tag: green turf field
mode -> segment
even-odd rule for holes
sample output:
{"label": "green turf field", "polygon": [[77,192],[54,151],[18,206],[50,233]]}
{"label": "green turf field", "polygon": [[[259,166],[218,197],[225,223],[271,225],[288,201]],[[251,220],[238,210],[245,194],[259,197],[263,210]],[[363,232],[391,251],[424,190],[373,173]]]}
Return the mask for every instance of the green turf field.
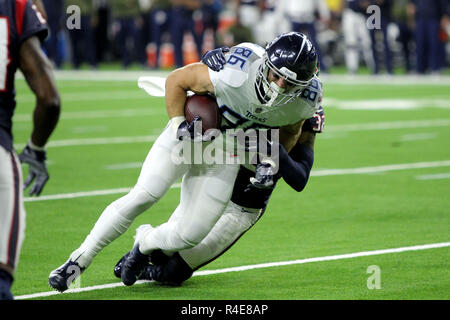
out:
{"label": "green turf field", "polygon": [[[245,300],[264,299],[280,300],[315,299],[450,299],[450,82],[448,78],[421,79],[416,83],[409,77],[397,82],[392,78],[356,78],[340,81],[340,77],[330,77],[324,81],[325,132],[317,136],[314,168],[308,185],[302,193],[296,193],[280,180],[264,216],[236,245],[217,260],[199,270],[217,270],[210,275],[198,274],[177,288],[151,283],[144,283],[129,287],[121,286],[113,274],[113,266],[122,255],[131,249],[135,228],[144,223],[155,225],[165,222],[178,203],[179,189],[173,187],[159,203],[139,217],[125,234],[102,251],[82,276],[79,285],[83,291],[49,295],[51,289],[47,284],[49,272],[64,263],[71,252],[80,245],[105,207],[133,186],[139,174],[141,165],[155,139],[167,122],[163,98],[151,98],[137,87],[137,77],[129,73],[86,73],[83,81],[77,73],[62,73],[57,76],[63,109],[60,122],[48,146],[48,165],[51,178],[38,201],[26,198],[27,222],[25,239],[12,292],[18,299],[241,299]],[[16,112],[14,130],[16,149],[21,151],[30,134],[34,98],[22,79],[17,81],[18,105]],[[380,289],[368,289],[372,273],[366,272],[371,265],[379,271]],[[246,270],[236,269],[230,273],[224,268],[254,266]],[[102,196],[94,192],[106,190]],[[373,251],[398,248],[402,250]],[[273,263],[263,268],[263,263]]]}

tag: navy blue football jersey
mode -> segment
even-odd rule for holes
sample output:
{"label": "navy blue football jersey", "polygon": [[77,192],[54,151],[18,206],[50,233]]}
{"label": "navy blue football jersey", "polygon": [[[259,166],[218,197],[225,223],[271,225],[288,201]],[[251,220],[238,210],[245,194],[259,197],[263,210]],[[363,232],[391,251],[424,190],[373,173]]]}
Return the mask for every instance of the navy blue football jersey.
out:
{"label": "navy blue football jersey", "polygon": [[[247,187],[250,182],[250,178],[256,174],[252,171],[241,166],[236,179],[232,194],[231,201],[241,206],[251,208],[265,208],[275,187],[278,180],[282,177],[280,172],[277,173],[274,178],[274,184],[269,190],[248,189]],[[313,116],[305,121],[301,131],[308,131],[316,133],[320,133],[323,131],[325,120],[325,114],[321,105]],[[289,153],[292,160],[300,165],[303,159],[303,148],[297,143]],[[284,170],[291,172],[295,177],[296,167],[292,166]]]}
{"label": "navy blue football jersey", "polygon": [[9,151],[12,151],[12,118],[16,104],[15,97],[14,79],[19,62],[19,50],[22,43],[32,36],[38,36],[42,42],[48,35],[48,28],[46,22],[33,4],[31,0],[0,0],[0,145]]}

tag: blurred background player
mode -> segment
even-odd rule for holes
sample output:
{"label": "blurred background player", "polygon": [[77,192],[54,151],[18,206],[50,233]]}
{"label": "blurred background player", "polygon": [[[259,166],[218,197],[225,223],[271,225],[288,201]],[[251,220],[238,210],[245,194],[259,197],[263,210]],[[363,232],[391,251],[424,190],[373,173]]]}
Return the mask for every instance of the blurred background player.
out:
{"label": "blurred background player", "polygon": [[[29,173],[25,183],[25,188],[32,184],[29,194],[38,196],[49,178],[45,164],[46,152],[44,148],[59,119],[60,107],[59,95],[54,82],[51,65],[41,49],[40,42],[46,38],[48,31],[46,23],[43,17],[31,0],[0,0],[0,45],[4,46],[1,51],[6,53],[0,57],[0,62],[3,66],[3,81],[0,81],[1,88],[0,97],[0,238],[0,299],[12,299],[10,288],[13,281],[13,275],[17,265],[24,236],[25,224],[25,211],[23,203],[22,178],[22,172],[19,161],[29,164]],[[13,147],[12,126],[12,118],[16,104],[15,97],[14,79],[17,68],[21,70],[25,77],[30,88],[36,97],[36,105],[33,116],[34,125],[31,137],[23,151],[18,158]],[[40,1],[35,1],[41,7]]]}
{"label": "blurred background player", "polygon": [[416,69],[419,74],[423,74],[428,71],[437,75],[445,64],[445,57],[442,57],[441,51],[442,51],[440,40],[441,28],[449,18],[449,0],[411,0],[408,9],[409,14],[414,17],[415,23],[416,62]]}
{"label": "blurred background player", "polygon": [[260,18],[257,25],[258,32],[254,35],[256,39],[255,41],[262,46],[264,46],[277,36],[278,34],[289,31],[291,29],[284,29],[280,28],[280,23],[281,21],[277,19],[277,7],[280,3],[275,0],[264,0],[260,5]]}
{"label": "blurred background player", "polygon": [[219,25],[219,17],[220,13],[223,9],[222,0],[203,0],[202,14],[203,26],[203,31],[210,29],[213,33],[214,43],[214,48],[218,47],[217,33]]}
{"label": "blurred background player", "polygon": [[55,67],[59,70],[62,66],[63,60],[63,52],[60,48],[60,42],[61,32],[63,24],[63,18],[65,14],[64,4],[64,0],[42,0],[43,4],[45,8],[47,15],[47,22],[50,30],[48,39],[43,43],[43,47],[49,59],[53,62]]}
{"label": "blurred background player", "polygon": [[388,26],[391,21],[392,0],[372,0],[370,5],[377,5],[380,9],[380,24],[379,29],[373,28],[369,30],[371,39],[374,62],[374,73],[378,74],[380,70],[381,59],[379,57],[379,52],[378,48],[381,47],[383,48],[383,56],[384,66],[388,74],[393,74],[392,59],[392,54],[388,37]]}
{"label": "blurred background player", "polygon": [[65,6],[68,7],[74,5],[79,7],[81,15],[80,18],[80,28],[69,29],[68,32],[70,38],[70,42],[72,50],[72,64],[75,69],[79,69],[83,62],[87,62],[92,69],[97,69],[96,35],[95,31],[98,23],[97,16],[95,12],[92,0],[65,0]]}
{"label": "blurred background player", "polygon": [[174,50],[175,58],[175,63],[177,68],[184,66],[186,63],[183,54],[184,36],[186,32],[189,32],[193,37],[198,57],[198,60],[202,55],[203,41],[201,25],[197,28],[194,15],[197,12],[202,8],[202,0],[171,0],[173,7],[172,5],[170,28],[170,35]]}
{"label": "blurred background player", "polygon": [[155,53],[156,57],[152,63],[151,67],[158,68],[160,67],[160,55],[163,38],[164,33],[168,34],[170,30],[171,14],[171,4],[170,0],[153,0],[149,14],[150,16],[149,25],[150,43],[155,46]]}
{"label": "blurred background player", "polygon": [[317,38],[317,25],[318,19],[315,17],[318,15],[320,21],[326,26],[328,26],[330,19],[330,11],[325,0],[304,0],[300,1],[296,0],[280,0],[278,4],[281,12],[281,19],[283,18],[290,22],[290,30],[304,33],[310,38],[318,53],[320,67],[322,72],[327,72],[327,68],[324,62]]}
{"label": "blurred background player", "polygon": [[346,6],[343,12],[342,19],[342,31],[344,36],[345,46],[345,62],[347,67],[348,73],[355,74],[358,72],[359,64],[359,58],[360,50],[362,50],[365,62],[368,68],[369,68],[373,74],[375,70],[375,65],[373,56],[372,45],[369,31],[366,25],[366,12],[367,8],[371,3],[367,0],[346,0]]}
{"label": "blurred background player", "polygon": [[[109,63],[121,62],[125,69],[138,62],[141,67],[172,69],[197,61],[203,52],[214,47],[229,46],[244,42],[250,42],[264,46],[278,34],[298,30],[308,35],[318,50],[322,72],[332,72],[345,65],[349,74],[357,74],[360,65],[369,69],[369,73],[376,74],[384,69],[391,75],[396,68],[406,66],[407,70],[419,69],[419,73],[429,72],[437,74],[447,65],[450,51],[448,43],[450,31],[449,0],[420,1],[416,0],[204,0],[44,0],[49,13],[51,37],[45,44],[45,51],[58,69],[65,63],[82,56],[79,47],[85,48],[83,60],[92,61],[90,51],[96,51],[96,62]],[[68,17],[67,5],[80,3],[81,13],[85,16],[91,9],[84,9],[86,2],[93,8],[91,21],[95,23],[79,30],[67,30],[64,19]],[[367,12],[367,8],[373,5],[380,9],[380,28],[368,28],[367,23],[373,12]],[[70,42],[77,33],[82,40]],[[88,40],[92,45],[76,45]],[[426,6],[424,10],[414,10],[422,6]],[[83,35],[83,29],[91,29]]]}
{"label": "blurred background player", "polygon": [[257,35],[260,31],[258,29],[259,23],[261,16],[261,9],[263,5],[263,0],[236,0],[236,8],[237,19],[240,24],[245,27],[250,29],[252,34],[253,39],[257,40]]}
{"label": "blurred background player", "polygon": [[409,0],[398,0],[393,2],[392,6],[392,10],[391,14],[394,22],[398,29],[398,32],[395,38],[398,42],[400,47],[400,54],[402,63],[401,67],[403,67],[406,73],[413,73],[414,66],[413,59],[413,55],[414,29],[414,18],[412,14],[409,14],[407,9]]}
{"label": "blurred background player", "polygon": [[110,0],[112,16],[114,20],[114,24],[116,28],[115,32],[116,38],[115,47],[120,55],[123,68],[128,68],[137,55],[136,51],[138,47],[137,38],[138,40],[138,26],[142,22],[140,14],[140,6],[138,0]]}

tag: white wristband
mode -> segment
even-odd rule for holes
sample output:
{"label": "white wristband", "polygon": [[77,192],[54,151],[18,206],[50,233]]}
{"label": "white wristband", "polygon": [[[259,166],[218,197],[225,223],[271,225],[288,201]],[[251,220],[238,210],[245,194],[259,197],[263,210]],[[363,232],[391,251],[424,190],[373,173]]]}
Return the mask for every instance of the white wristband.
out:
{"label": "white wristband", "polygon": [[181,123],[187,119],[183,116],[176,116],[170,119],[171,125],[175,135],[176,135],[178,129]]}
{"label": "white wristband", "polygon": [[28,142],[28,146],[33,150],[36,151],[45,151],[45,146],[40,147],[34,144],[33,143],[31,140],[31,138]]}

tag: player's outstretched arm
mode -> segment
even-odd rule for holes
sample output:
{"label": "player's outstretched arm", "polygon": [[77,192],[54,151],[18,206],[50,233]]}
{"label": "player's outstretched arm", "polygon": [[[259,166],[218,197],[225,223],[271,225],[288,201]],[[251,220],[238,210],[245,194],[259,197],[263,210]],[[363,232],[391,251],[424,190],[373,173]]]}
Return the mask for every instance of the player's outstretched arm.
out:
{"label": "player's outstretched arm", "polygon": [[314,116],[306,120],[302,126],[301,134],[292,150],[288,154],[281,146],[280,151],[280,173],[284,180],[294,189],[299,192],[303,190],[307,183],[314,161],[314,146],[316,134],[323,131],[325,120],[325,114],[321,105]]}
{"label": "player's outstretched arm", "polygon": [[294,147],[302,132],[301,128],[304,122],[304,120],[294,124],[286,126],[281,127],[280,130],[280,142],[285,148],[288,152]]}
{"label": "player's outstretched arm", "polygon": [[307,184],[314,160],[314,142],[316,133],[309,131],[304,131],[301,135],[297,143],[289,154],[280,146],[280,168],[279,172],[287,184],[295,190],[301,192]]}

